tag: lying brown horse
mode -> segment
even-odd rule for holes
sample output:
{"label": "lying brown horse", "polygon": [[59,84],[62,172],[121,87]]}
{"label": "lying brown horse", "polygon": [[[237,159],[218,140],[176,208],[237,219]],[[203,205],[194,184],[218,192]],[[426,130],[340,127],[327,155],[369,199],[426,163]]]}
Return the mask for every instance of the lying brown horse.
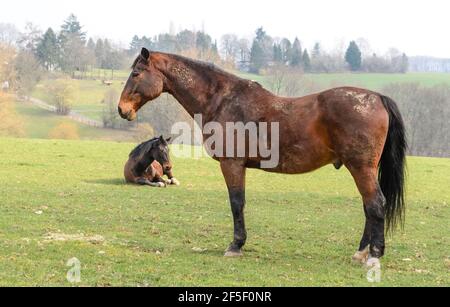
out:
{"label": "lying brown horse", "polygon": [[[175,55],[149,51],[144,48],[134,64],[132,72],[124,88],[118,108],[121,117],[130,121],[136,119],[136,112],[146,103],[166,92],[174,96],[191,116],[203,114],[203,124],[214,121],[224,125],[228,122],[278,122],[280,134],[279,145],[279,162],[276,167],[267,171],[290,174],[298,174],[312,171],[331,163],[338,168],[345,165],[353,176],[363,201],[366,223],[359,249],[352,259],[363,262],[376,265],[384,254],[385,246],[385,230],[393,229],[397,222],[403,222],[404,210],[404,174],[406,143],[404,124],[400,113],[394,101],[387,97],[371,91],[349,87],[338,88],[300,98],[286,98],[278,97],[266,90],[257,83],[239,78],[210,65]],[[218,158],[229,192],[234,222],[234,239],[227,251],[225,256],[239,256],[247,238],[244,217],[246,168],[261,168],[262,157],[236,157]]]}
{"label": "lying brown horse", "polygon": [[[168,144],[170,138],[166,140],[162,136],[159,138],[154,138],[139,145],[129,154],[129,158],[124,167],[124,174],[126,182],[142,185],[146,185],[154,187],[165,187],[168,185],[179,185],[178,180],[172,175],[172,165],[170,160]],[[166,180],[162,177],[167,174],[168,180]]]}

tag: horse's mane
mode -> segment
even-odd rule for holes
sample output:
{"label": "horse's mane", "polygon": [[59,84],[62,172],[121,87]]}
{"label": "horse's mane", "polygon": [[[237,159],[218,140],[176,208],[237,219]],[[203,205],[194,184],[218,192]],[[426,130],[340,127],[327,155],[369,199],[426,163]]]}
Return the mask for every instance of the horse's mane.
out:
{"label": "horse's mane", "polygon": [[[197,70],[199,67],[202,71],[202,73],[212,73],[221,75],[233,80],[237,81],[241,81],[245,80],[218,67],[214,63],[197,60],[192,59],[187,57],[175,54],[168,53],[158,52],[181,62],[190,68]],[[148,62],[141,56],[143,55],[138,55],[130,68],[134,69],[138,63],[143,62]]]}
{"label": "horse's mane", "polygon": [[131,69],[134,69],[139,62],[141,61],[148,62],[142,57],[143,56],[139,54],[134,61],[131,67]]}
{"label": "horse's mane", "polygon": [[206,62],[199,60],[192,59],[184,56],[173,54],[165,54],[176,60],[180,61],[190,68],[196,70],[200,68],[202,74],[209,73],[220,75],[226,77],[231,80],[238,81],[248,81],[237,76],[222,69],[213,63],[211,62]]}
{"label": "horse's mane", "polygon": [[151,150],[155,142],[159,140],[158,136],[154,138],[140,144],[135,148],[133,149],[129,155],[129,158],[141,158],[147,153]]}

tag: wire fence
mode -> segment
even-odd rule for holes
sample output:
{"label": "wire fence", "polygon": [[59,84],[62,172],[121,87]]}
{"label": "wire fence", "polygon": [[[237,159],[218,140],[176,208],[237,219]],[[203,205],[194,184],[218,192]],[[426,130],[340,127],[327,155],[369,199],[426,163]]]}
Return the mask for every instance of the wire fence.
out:
{"label": "wire fence", "polygon": [[[95,120],[88,117],[80,114],[74,111],[70,111],[68,115],[65,116],[69,118],[80,123],[91,127],[101,128],[105,127],[102,121]],[[52,112],[56,113],[57,110],[55,106],[49,104],[41,100],[34,98],[30,98],[29,101],[34,105],[42,109]]]}

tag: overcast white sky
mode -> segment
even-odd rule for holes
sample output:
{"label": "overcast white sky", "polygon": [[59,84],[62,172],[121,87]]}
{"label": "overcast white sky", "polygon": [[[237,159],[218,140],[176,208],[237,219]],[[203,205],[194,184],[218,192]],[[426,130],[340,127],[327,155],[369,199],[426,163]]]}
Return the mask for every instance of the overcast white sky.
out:
{"label": "overcast white sky", "polygon": [[285,36],[292,39],[297,35],[305,46],[310,48],[316,41],[320,41],[326,48],[330,49],[340,42],[363,37],[368,39],[372,48],[377,52],[385,51],[390,47],[396,47],[410,55],[429,55],[450,58],[450,1],[446,0],[313,0],[306,1],[297,0],[177,0],[120,0],[1,0],[0,9],[0,22],[11,22],[22,28],[28,20],[45,29],[50,26],[57,30],[70,13],[76,14],[90,37],[108,37],[127,45],[134,34],[152,36],[168,29],[171,21],[176,28],[201,29],[204,24],[205,30],[218,40],[224,33],[235,33],[241,36],[250,37],[258,26],[263,26],[270,35],[276,37]]}

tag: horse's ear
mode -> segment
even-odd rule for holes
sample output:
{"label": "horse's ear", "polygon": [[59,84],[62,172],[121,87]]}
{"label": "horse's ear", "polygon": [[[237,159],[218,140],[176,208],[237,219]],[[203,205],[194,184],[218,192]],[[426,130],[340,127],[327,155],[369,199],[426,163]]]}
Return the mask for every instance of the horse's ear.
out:
{"label": "horse's ear", "polygon": [[170,143],[170,142],[172,138],[170,137],[166,139],[166,142],[169,143]]}
{"label": "horse's ear", "polygon": [[144,49],[143,47],[141,51],[141,55],[145,60],[149,60],[150,56],[150,51],[144,47]]}

